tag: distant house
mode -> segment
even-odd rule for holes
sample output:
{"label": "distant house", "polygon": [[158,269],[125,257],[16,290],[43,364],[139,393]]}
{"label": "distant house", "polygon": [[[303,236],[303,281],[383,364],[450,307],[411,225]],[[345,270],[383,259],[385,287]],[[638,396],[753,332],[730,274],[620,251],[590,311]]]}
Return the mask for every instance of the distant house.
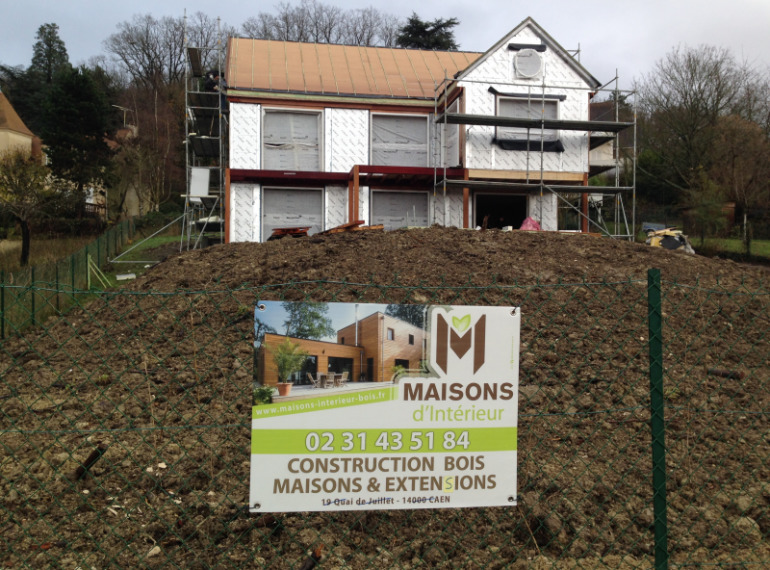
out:
{"label": "distant house", "polygon": [[484,53],[350,46],[232,38],[228,43],[226,58],[229,110],[229,152],[226,191],[226,240],[231,241],[266,241],[275,228],[305,226],[313,233],[358,220],[390,229],[406,226],[519,227],[527,216],[536,219],[544,230],[588,230],[587,220],[566,228],[558,213],[565,203],[577,199],[576,211],[588,215],[590,152],[629,123],[589,120],[589,102],[601,83],[531,18],[527,18]]}
{"label": "distant house", "polygon": [[426,334],[424,330],[397,318],[377,312],[337,331],[337,343],[288,337],[269,333],[265,334],[258,351],[257,377],[263,384],[274,385],[278,378],[277,368],[271,356],[275,349],[288,338],[309,354],[302,370],[294,374],[291,381],[303,384],[308,383],[307,374],[315,377],[319,374],[347,372],[349,380],[377,382],[390,381],[398,367],[414,370],[420,368],[426,346]]}
{"label": "distant house", "polygon": [[40,139],[35,136],[25,124],[16,112],[7,97],[0,90],[0,152],[6,151],[18,148],[30,152],[33,156],[42,157]]}

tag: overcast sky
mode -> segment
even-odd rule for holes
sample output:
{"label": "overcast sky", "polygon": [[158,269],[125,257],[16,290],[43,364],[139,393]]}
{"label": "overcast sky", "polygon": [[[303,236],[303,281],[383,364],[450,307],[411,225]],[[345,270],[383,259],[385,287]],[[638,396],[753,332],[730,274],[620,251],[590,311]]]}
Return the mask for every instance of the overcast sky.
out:
{"label": "overcast sky", "polygon": [[[697,46],[707,44],[729,48],[736,58],[747,61],[763,71],[770,69],[770,0],[649,0],[632,2],[628,0],[560,0],[525,2],[513,0],[422,0],[393,0],[365,3],[348,0],[330,0],[321,2],[347,9],[369,6],[404,19],[415,9],[423,20],[456,17],[461,22],[454,31],[461,50],[485,51],[525,18],[531,16],[567,50],[580,49],[580,62],[603,84],[619,74],[621,89],[630,88],[633,80],[651,71],[655,63],[677,45]],[[103,40],[116,31],[119,22],[130,21],[135,14],[178,17],[200,11],[237,28],[248,18],[262,11],[274,13],[279,2],[251,2],[240,0],[0,0],[2,11],[0,22],[0,63],[13,66],[30,64],[36,31],[43,23],[57,23],[73,64],[85,63],[91,57],[103,54]]]}

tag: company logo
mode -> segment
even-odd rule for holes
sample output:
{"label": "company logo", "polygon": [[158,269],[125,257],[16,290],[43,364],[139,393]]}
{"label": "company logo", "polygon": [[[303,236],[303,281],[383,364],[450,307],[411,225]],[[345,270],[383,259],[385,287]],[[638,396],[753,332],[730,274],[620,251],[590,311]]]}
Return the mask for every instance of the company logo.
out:
{"label": "company logo", "polygon": [[435,355],[435,363],[444,374],[448,373],[450,351],[459,359],[472,358],[472,369],[474,374],[484,365],[486,350],[486,314],[479,315],[475,324],[471,326],[472,319],[471,314],[451,317],[451,325],[444,314],[436,311],[433,336],[436,348]]}

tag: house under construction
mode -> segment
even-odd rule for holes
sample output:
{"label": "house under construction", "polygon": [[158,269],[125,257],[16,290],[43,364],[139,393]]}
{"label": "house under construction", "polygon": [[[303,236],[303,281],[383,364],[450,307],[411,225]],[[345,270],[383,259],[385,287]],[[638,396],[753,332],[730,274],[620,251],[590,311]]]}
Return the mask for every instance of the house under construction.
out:
{"label": "house under construction", "polygon": [[532,19],[526,19],[484,53],[383,48],[231,38],[227,43],[224,73],[228,84],[226,130],[220,122],[215,141],[226,144],[226,150],[215,149],[222,179],[220,191],[226,241],[264,241],[278,228],[306,227],[310,234],[348,223],[381,224],[387,229],[435,224],[468,228],[518,228],[530,217],[544,230],[590,231],[629,238],[634,186],[588,186],[589,176],[609,168],[619,171],[618,133],[634,125],[615,116],[591,121],[590,107],[602,84]]}

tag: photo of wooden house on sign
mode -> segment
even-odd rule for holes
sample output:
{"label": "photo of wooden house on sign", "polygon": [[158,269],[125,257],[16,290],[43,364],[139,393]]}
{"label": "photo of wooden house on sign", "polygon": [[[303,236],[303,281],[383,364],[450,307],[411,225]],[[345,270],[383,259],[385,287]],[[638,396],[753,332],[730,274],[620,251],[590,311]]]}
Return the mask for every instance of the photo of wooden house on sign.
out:
{"label": "photo of wooden house on sign", "polygon": [[[257,348],[257,377],[260,384],[270,386],[285,383],[323,387],[338,387],[348,382],[389,382],[397,372],[420,371],[426,358],[427,337],[424,327],[425,305],[409,305],[362,304],[264,301],[260,303],[255,313],[255,344]],[[293,356],[296,361],[293,366],[287,364]]]}

